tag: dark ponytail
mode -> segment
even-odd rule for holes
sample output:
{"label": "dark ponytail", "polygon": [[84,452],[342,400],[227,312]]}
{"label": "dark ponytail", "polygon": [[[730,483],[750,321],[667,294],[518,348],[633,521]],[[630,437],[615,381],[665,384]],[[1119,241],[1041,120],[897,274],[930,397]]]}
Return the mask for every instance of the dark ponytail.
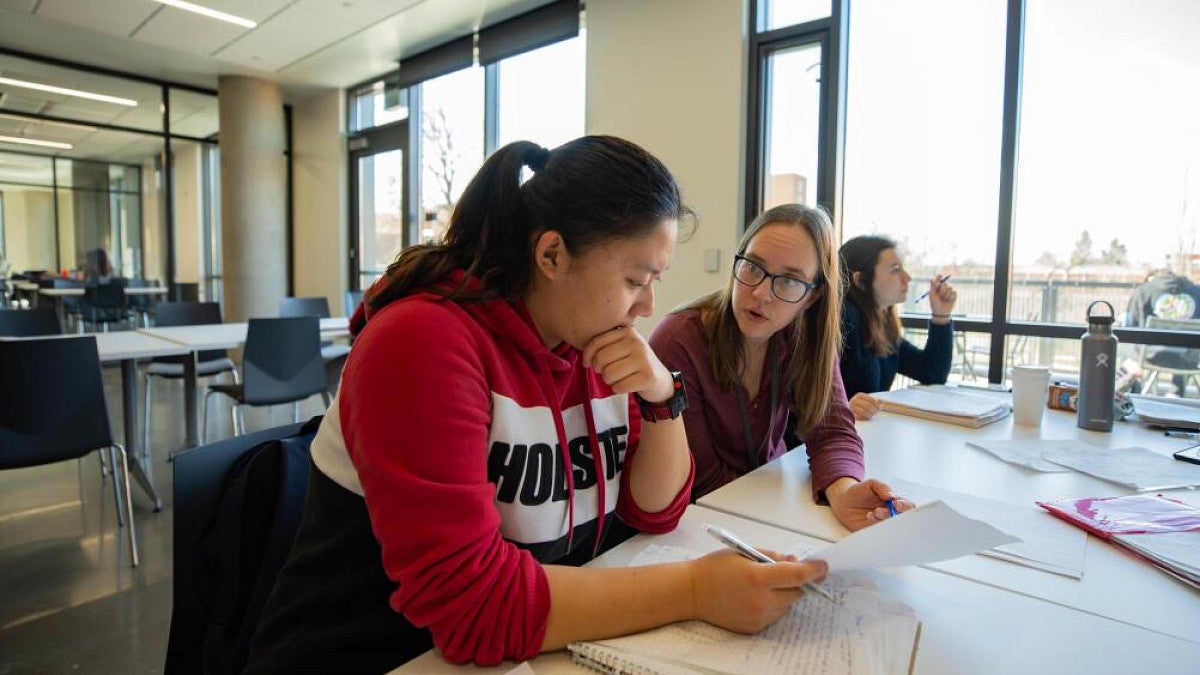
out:
{"label": "dark ponytail", "polygon": [[[453,299],[480,300],[501,297],[512,300],[523,296],[531,277],[533,241],[548,229],[560,233],[568,250],[576,255],[603,241],[619,238],[634,238],[648,234],[665,219],[678,220],[691,213],[682,204],[677,183],[663,164],[637,145],[610,136],[586,136],[549,150],[529,141],[518,141],[500,148],[487,159],[457,202],[442,243],[407,247],[394,261],[368,301],[374,309],[426,288]],[[455,288],[438,287],[457,268],[480,280],[482,288],[468,292],[461,283]],[[523,185],[520,180],[524,166],[535,172]]]}

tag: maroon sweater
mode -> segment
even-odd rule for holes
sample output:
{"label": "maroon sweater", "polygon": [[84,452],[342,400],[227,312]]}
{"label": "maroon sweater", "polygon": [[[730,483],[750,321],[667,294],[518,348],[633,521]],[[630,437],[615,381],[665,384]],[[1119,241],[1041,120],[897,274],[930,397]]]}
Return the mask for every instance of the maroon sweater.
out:
{"label": "maroon sweater", "polygon": [[[694,500],[787,451],[784,434],[793,395],[788,387],[780,387],[777,406],[771,410],[769,374],[763,377],[760,391],[749,399],[747,410],[757,457],[754,466],[749,466],[742,423],[735,391],[722,391],[709,367],[708,347],[698,310],[683,310],[667,315],[654,330],[649,340],[653,349],[669,370],[683,372],[689,405],[684,417],[688,441],[695,460]],[[864,473],[862,442],[855,428],[836,361],[831,385],[833,395],[830,408],[822,421],[806,434],[796,433],[804,441],[809,458],[815,500],[823,501],[823,490],[836,479],[846,476],[862,480]],[[775,353],[779,353],[782,337],[776,334]],[[737,391],[746,391],[737,383]]]}

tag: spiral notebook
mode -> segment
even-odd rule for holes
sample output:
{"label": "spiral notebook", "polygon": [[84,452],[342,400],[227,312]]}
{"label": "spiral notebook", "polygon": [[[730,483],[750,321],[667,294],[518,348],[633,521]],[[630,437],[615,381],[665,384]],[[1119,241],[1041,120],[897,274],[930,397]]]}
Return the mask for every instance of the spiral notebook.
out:
{"label": "spiral notebook", "polygon": [[882,674],[911,673],[919,645],[920,623],[907,606],[884,598],[863,578],[831,575],[824,585],[836,595],[836,603],[810,593],[793,605],[789,614],[754,636],[738,634],[698,621],[683,622],[613,639],[569,644],[573,662],[609,675],[677,675],[704,673],[760,675],[817,673],[826,674]]}
{"label": "spiral notebook", "polygon": [[896,413],[973,428],[978,428],[1007,417],[1011,413],[1010,397],[990,392],[940,385],[915,385],[908,388],[872,393],[872,397],[879,399],[883,410]]}

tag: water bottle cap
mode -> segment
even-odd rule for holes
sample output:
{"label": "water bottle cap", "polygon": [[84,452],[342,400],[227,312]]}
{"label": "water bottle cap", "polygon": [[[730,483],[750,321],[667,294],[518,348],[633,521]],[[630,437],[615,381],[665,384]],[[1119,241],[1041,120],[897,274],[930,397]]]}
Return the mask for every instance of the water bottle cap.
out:
{"label": "water bottle cap", "polygon": [[[1100,300],[1090,303],[1087,309],[1087,323],[1104,326],[1113,324],[1115,319],[1115,311],[1111,304],[1106,301]],[[1093,308],[1098,305],[1102,305],[1107,307],[1109,312],[1108,316],[1100,315],[1093,315]]]}

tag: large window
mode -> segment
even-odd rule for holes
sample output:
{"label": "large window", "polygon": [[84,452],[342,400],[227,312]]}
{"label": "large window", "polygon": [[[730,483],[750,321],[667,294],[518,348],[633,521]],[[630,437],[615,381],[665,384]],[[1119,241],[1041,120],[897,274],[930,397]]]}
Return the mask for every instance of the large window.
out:
{"label": "large window", "polygon": [[766,90],[768,103],[766,125],[766,179],[763,186],[762,203],[765,208],[787,203],[815,204],[819,162],[820,78],[822,62],[822,47],[820,42],[784,48],[773,52],[767,57]]}
{"label": "large window", "polygon": [[850,18],[848,85],[846,107],[845,184],[841,206],[844,240],[861,234],[881,234],[897,241],[906,266],[914,278],[904,312],[928,313],[928,306],[915,302],[934,274],[951,274],[959,293],[956,314],[985,319],[992,315],[1003,91],[1005,4],[1003,0],[960,2],[953,0],[861,0],[854,2]]}
{"label": "large window", "polygon": [[423,221],[420,226],[420,242],[438,241],[444,231],[455,203],[484,160],[484,68],[472,67],[421,83],[422,108],[420,153],[422,172],[421,180]]}
{"label": "large window", "polygon": [[586,40],[581,36],[507,59],[499,63],[499,146],[518,140],[530,140],[551,148],[584,134],[585,74]]}
{"label": "large window", "polygon": [[[906,328],[918,341],[929,310],[916,300],[934,274],[950,274],[959,290],[955,376],[1004,381],[1012,365],[1039,362],[1068,378],[1078,370],[1078,339],[1088,303],[1105,299],[1116,308],[1127,382],[1162,388],[1151,377],[1159,349],[1191,360],[1175,367],[1200,373],[1200,350],[1193,350],[1200,327],[1200,46],[1193,34],[1200,23],[1200,4],[1163,0],[832,0],[829,19],[820,18],[819,2],[758,0],[751,17],[752,82],[750,128],[751,148],[747,202],[770,201],[780,171],[773,166],[784,118],[792,135],[808,124],[796,111],[777,112],[780,89],[808,86],[799,76],[778,77],[781,52],[771,46],[808,37],[827,45],[820,86],[822,118],[815,169],[820,202],[832,208],[842,239],[873,232],[895,238],[915,281],[903,309]],[[1176,395],[1200,395],[1174,378]]]}
{"label": "large window", "polygon": [[1108,298],[1123,314],[1136,287],[1159,271],[1200,281],[1200,44],[1194,30],[1200,26],[1200,4],[1165,1],[1029,0],[1027,9],[1018,172],[1014,222],[1012,306],[1030,301],[1032,314],[1050,322],[1083,324],[1088,302]]}
{"label": "large window", "polygon": [[477,50],[463,49],[464,38],[407,58],[398,71],[348,91],[352,224],[351,283],[364,287],[374,281],[405,245],[434,242],[442,238],[455,205],[489,153],[514,140],[529,140],[551,148],[584,134],[585,65],[586,41],[578,29],[578,4],[560,1],[479,32]]}

